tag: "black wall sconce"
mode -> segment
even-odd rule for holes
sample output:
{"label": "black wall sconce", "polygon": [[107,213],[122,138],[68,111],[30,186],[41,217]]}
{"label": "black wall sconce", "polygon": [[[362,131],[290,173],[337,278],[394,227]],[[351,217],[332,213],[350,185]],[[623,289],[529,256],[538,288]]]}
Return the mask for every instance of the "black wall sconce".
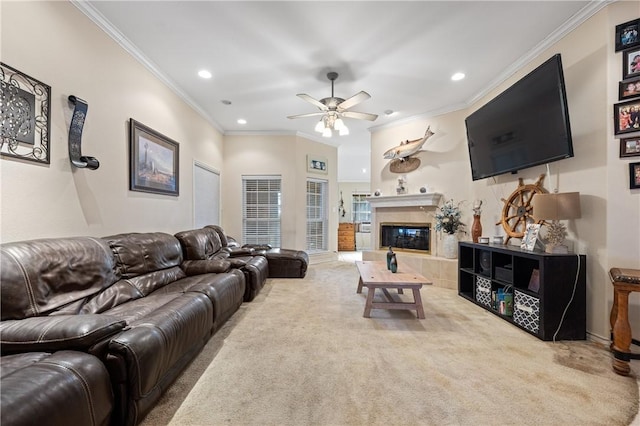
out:
{"label": "black wall sconce", "polygon": [[82,156],[81,151],[81,142],[83,127],[87,113],[88,107],[87,102],[75,96],[71,95],[67,98],[75,107],[69,130],[69,154],[71,163],[78,168],[87,168],[91,170],[96,170],[100,166],[99,162],[95,157],[87,156]]}

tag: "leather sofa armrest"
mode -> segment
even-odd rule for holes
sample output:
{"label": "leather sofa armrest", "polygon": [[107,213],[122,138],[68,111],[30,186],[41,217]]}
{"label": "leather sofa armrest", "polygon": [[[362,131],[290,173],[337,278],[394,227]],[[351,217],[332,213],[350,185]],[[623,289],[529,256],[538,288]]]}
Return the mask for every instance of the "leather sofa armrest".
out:
{"label": "leather sofa armrest", "polygon": [[230,257],[245,256],[249,256],[254,255],[254,249],[249,247],[243,248],[245,247],[226,247],[222,250],[224,250],[228,252]]}
{"label": "leather sofa armrest", "polygon": [[249,248],[255,250],[268,250],[272,249],[272,246],[268,244],[246,244],[241,247],[243,248]]}
{"label": "leather sofa armrest", "polygon": [[3,354],[38,351],[51,352],[62,350],[77,350],[87,352],[93,346],[118,333],[126,327],[126,321],[107,315],[92,315],[59,315],[27,318],[19,320],[8,320],[0,322],[0,343]]}
{"label": "leather sofa armrest", "polygon": [[231,267],[231,265],[229,261],[222,259],[210,259],[208,260],[189,260],[185,261],[181,264],[181,268],[183,269],[187,276],[199,275],[209,273],[223,273],[228,271]]}

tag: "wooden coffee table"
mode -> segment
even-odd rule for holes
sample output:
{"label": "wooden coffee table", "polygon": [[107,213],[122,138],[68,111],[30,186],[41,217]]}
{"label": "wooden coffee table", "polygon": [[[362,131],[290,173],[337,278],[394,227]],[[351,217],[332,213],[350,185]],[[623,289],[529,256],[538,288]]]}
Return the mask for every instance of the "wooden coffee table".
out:
{"label": "wooden coffee table", "polygon": [[[432,284],[429,280],[414,271],[406,265],[401,265],[396,273],[392,273],[386,266],[386,262],[382,261],[355,261],[360,275],[357,291],[357,293],[362,293],[362,287],[368,287],[368,292],[363,317],[370,318],[371,309],[392,309],[415,310],[419,319],[425,318],[420,291],[423,284]],[[387,289],[396,288],[399,294],[403,294],[403,289],[410,289],[413,291],[414,303],[398,301],[393,298]],[[376,289],[381,289],[387,301],[385,302],[373,302],[374,295]]]}

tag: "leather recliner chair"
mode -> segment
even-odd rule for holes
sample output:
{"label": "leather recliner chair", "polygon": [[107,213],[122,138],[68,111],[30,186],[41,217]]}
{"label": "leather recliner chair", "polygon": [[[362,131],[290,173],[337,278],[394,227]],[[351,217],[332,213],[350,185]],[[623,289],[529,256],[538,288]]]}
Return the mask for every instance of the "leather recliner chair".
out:
{"label": "leather recliner chair", "polygon": [[253,250],[233,248],[225,248],[220,239],[218,234],[213,228],[204,228],[179,232],[174,235],[180,242],[185,260],[184,264],[192,268],[200,267],[205,269],[210,262],[223,260],[229,262],[232,268],[238,269],[245,275],[246,285],[244,301],[251,302],[263,287],[268,276],[268,267],[267,260],[263,257],[254,255]]}

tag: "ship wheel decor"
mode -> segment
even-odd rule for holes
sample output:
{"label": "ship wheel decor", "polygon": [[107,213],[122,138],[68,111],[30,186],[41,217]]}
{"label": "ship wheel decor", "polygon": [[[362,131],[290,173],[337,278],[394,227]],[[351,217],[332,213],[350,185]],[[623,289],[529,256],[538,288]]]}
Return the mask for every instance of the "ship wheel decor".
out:
{"label": "ship wheel decor", "polygon": [[511,238],[524,238],[527,223],[543,224],[543,220],[536,221],[531,213],[533,209],[531,202],[535,194],[548,192],[541,186],[545,175],[542,173],[534,184],[524,184],[522,178],[519,178],[519,184],[515,191],[510,195],[508,199],[501,199],[505,203],[502,212],[501,220],[495,224],[502,225],[507,235],[505,243],[506,245]]}

